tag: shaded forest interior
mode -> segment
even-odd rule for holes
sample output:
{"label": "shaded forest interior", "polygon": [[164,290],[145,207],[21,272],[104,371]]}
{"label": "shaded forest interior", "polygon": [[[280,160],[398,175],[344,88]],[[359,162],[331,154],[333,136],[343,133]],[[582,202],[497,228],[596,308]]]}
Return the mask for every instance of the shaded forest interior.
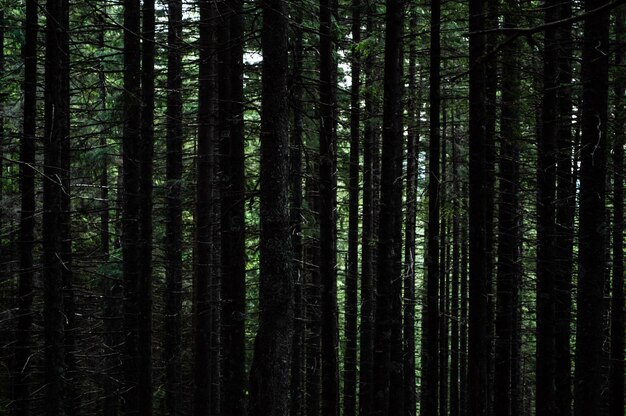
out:
{"label": "shaded forest interior", "polygon": [[624,149],[626,138],[626,0],[0,0],[0,414],[13,416],[150,415],[186,416],[624,416]]}

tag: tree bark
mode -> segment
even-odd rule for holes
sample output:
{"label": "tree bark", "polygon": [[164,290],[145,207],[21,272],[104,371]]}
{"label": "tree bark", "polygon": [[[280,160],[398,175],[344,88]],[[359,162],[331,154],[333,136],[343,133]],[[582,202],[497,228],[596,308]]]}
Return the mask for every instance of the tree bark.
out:
{"label": "tree bark", "polygon": [[288,62],[288,22],[286,2],[279,0],[265,0],[261,2],[263,17],[262,38],[261,42],[264,59],[262,68],[261,157],[260,188],[261,192],[260,281],[260,319],[251,371],[251,382],[249,415],[254,416],[283,416],[289,413],[289,376],[293,330],[293,289],[290,227],[288,204],[288,97],[287,84]]}

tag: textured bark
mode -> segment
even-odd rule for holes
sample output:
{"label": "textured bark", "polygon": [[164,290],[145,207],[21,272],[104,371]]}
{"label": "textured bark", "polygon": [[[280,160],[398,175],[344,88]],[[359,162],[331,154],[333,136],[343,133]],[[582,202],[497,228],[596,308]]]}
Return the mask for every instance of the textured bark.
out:
{"label": "textured bark", "polygon": [[37,43],[38,26],[37,21],[38,0],[28,0],[26,4],[26,19],[24,24],[25,38],[23,49],[24,69],[24,77],[23,90],[24,97],[23,112],[23,127],[20,145],[20,187],[21,203],[18,246],[19,252],[19,277],[17,303],[18,313],[16,332],[15,359],[13,386],[14,414],[18,416],[27,416],[31,413],[29,404],[30,388],[29,377],[30,371],[29,358],[31,354],[33,316],[32,312],[33,294],[33,257],[35,216],[35,171],[32,166],[35,162],[35,147],[37,120]]}
{"label": "textured bark", "polygon": [[[440,253],[439,260],[440,264],[439,273],[439,338],[438,343],[439,347],[438,368],[439,389],[438,394],[439,415],[448,415],[448,354],[449,350],[448,337],[448,324],[447,319],[449,312],[447,308],[448,296],[447,272],[449,259],[447,255],[448,244],[447,240],[448,224],[448,216],[446,211],[440,215],[440,226],[439,243]],[[445,207],[448,202],[446,185],[447,181],[447,112],[445,106],[442,108],[441,143],[441,159],[440,166],[441,170],[440,177],[439,201],[440,207]]]}
{"label": "textured bark", "polygon": [[[624,267],[623,260],[624,252],[623,245],[624,223],[623,189],[624,161],[624,144],[626,140],[626,109],[624,103],[626,80],[623,73],[616,75],[614,86],[615,102],[615,130],[613,154],[613,186],[614,190],[613,199],[613,267],[611,313],[611,356],[609,378],[609,416],[620,416],[624,414],[624,335],[625,331],[624,322]],[[616,68],[624,64],[624,47],[626,43],[626,7],[622,6],[616,12],[615,30],[617,43],[622,48],[616,52],[615,59]]]}
{"label": "textured bark", "polygon": [[290,220],[292,231],[294,298],[294,333],[292,347],[291,384],[290,391],[291,407],[290,416],[300,416],[304,414],[305,408],[305,393],[303,376],[305,372],[304,360],[305,354],[304,346],[305,324],[304,281],[305,273],[304,262],[303,227],[303,188],[302,184],[303,176],[303,165],[302,161],[303,145],[303,115],[303,32],[301,27],[304,16],[300,7],[295,15],[294,39],[292,55],[292,74],[290,99],[292,115],[292,127],[290,147]]}
{"label": "textured bark", "polygon": [[[519,384],[519,380],[513,378],[514,374],[513,348],[517,341],[514,337],[517,332],[515,331],[516,301],[521,279],[521,226],[519,172],[519,145],[521,141],[520,126],[520,109],[519,42],[514,42],[502,52],[502,65],[505,76],[502,81],[501,130],[501,139],[499,161],[499,196],[497,287],[496,298],[494,388],[494,403],[493,412],[494,416],[511,416],[513,391]],[[506,6],[504,28],[513,28],[518,26],[519,6],[517,0],[508,0]]]}
{"label": "textured bark", "polygon": [[289,376],[293,330],[293,290],[291,246],[288,201],[288,106],[287,75],[288,71],[287,46],[288,20],[286,2],[279,0],[266,0],[261,3],[263,16],[262,39],[263,65],[262,72],[261,153],[260,190],[261,194],[260,279],[260,325],[257,335],[251,373],[250,403],[249,414],[261,416],[283,416],[289,413]]}
{"label": "textured bark", "polygon": [[[418,108],[420,101],[416,76],[416,41],[414,38],[409,41],[407,108],[408,116],[407,148],[406,211],[404,265],[404,285],[403,346],[404,398],[405,416],[415,416],[417,406],[415,348],[415,318],[416,296],[415,282],[416,258],[416,233],[418,157],[419,139],[419,124],[420,112]],[[411,13],[409,28],[417,28],[417,23],[416,13]]]}
{"label": "textured bark", "polygon": [[469,227],[467,210],[468,206],[468,185],[466,181],[462,186],[462,192],[461,196],[462,206],[461,229],[460,228],[461,242],[460,301],[460,349],[459,376],[460,380],[459,393],[459,400],[461,405],[460,414],[462,416],[467,415],[467,390],[468,380],[467,378],[468,370],[467,366],[468,362],[468,288],[469,281],[468,270],[468,229]]}
{"label": "textured bark", "polygon": [[400,263],[401,257],[401,213],[402,135],[402,51],[403,11],[402,2],[397,0],[387,0],[386,6],[385,64],[384,73],[383,132],[381,168],[381,184],[377,262],[375,333],[374,364],[374,415],[403,414],[402,372],[402,308],[397,308],[402,296],[402,283]]}
{"label": "textured bark", "polygon": [[439,236],[440,228],[440,199],[439,195],[440,183],[440,84],[441,80],[440,71],[440,56],[441,52],[440,37],[441,5],[439,1],[435,0],[431,2],[430,70],[429,115],[428,199],[427,264],[426,289],[426,300],[423,307],[422,316],[422,344],[421,371],[422,377],[420,399],[421,397],[420,415],[425,416],[438,415],[438,378],[439,308],[438,302],[440,258]]}
{"label": "textured bark", "polygon": [[[469,81],[469,197],[469,304],[468,354],[467,415],[472,416],[483,416],[489,414],[489,402],[490,338],[487,324],[489,317],[489,305],[488,296],[490,292],[488,250],[487,228],[490,221],[487,214],[488,196],[488,185],[487,147],[485,126],[486,122],[485,110],[486,88],[484,63],[480,61],[485,49],[485,35],[476,34],[470,37],[469,48],[469,60],[470,64]],[[480,32],[485,28],[484,5],[483,0],[469,0],[469,32]]]}
{"label": "textured bark", "polygon": [[[571,416],[572,412],[571,355],[570,351],[571,327],[573,255],[575,205],[575,184],[572,171],[573,166],[572,107],[572,52],[573,44],[571,24],[561,26],[558,35],[559,50],[558,55],[559,62],[558,75],[560,85],[558,91],[558,107],[557,160],[555,251],[556,268],[554,279],[554,355],[555,408],[557,416]],[[559,20],[570,18],[572,14],[572,6],[570,2],[562,2],[559,9]]]}
{"label": "textured bark", "polygon": [[222,244],[221,248],[222,260],[222,300],[223,360],[224,386],[222,394],[222,414],[229,416],[243,416],[245,412],[245,319],[246,307],[245,296],[246,292],[245,279],[245,219],[244,215],[245,191],[245,171],[243,109],[244,104],[243,85],[243,0],[230,1],[222,16],[227,33],[220,46],[226,50],[223,57],[225,65],[220,67],[220,85],[228,83],[228,93],[220,99],[220,103],[227,106],[224,113],[225,127],[221,132],[222,184]]}
{"label": "textured bark", "polygon": [[360,106],[360,78],[361,68],[360,55],[357,49],[361,40],[361,0],[353,0],[351,5],[352,9],[352,41],[354,42],[351,59],[351,80],[350,146],[349,185],[349,198],[348,251],[345,290],[345,334],[346,342],[344,356],[343,416],[356,416],[357,372],[357,326],[358,290],[358,259],[359,195],[360,126],[361,111]]}
{"label": "textured bark", "polygon": [[43,197],[43,269],[44,291],[44,340],[45,344],[44,367],[44,378],[46,386],[46,415],[64,415],[70,404],[72,387],[66,388],[66,380],[71,381],[73,374],[69,374],[67,365],[68,341],[66,337],[66,320],[73,320],[73,316],[66,316],[68,309],[66,296],[71,275],[71,266],[69,254],[69,117],[69,59],[68,26],[69,20],[68,1],[48,0],[46,8],[45,106],[44,172]]}
{"label": "textured bark", "polygon": [[[364,102],[365,118],[363,140],[363,196],[362,219],[361,266],[361,291],[359,381],[359,416],[367,416],[373,414],[373,397],[374,375],[373,370],[374,326],[374,312],[375,306],[373,252],[374,242],[374,163],[374,108],[372,88],[364,88]],[[373,54],[369,54],[366,58],[364,64],[364,85],[370,85],[373,80]],[[373,20],[374,2],[368,0],[367,5],[366,32],[367,37],[373,36]]]}
{"label": "textured bark", "polygon": [[216,61],[213,51],[216,45],[214,31],[215,5],[209,0],[204,0],[199,3],[200,13],[200,30],[199,47],[200,63],[199,70],[198,135],[196,168],[197,172],[195,218],[194,288],[193,300],[194,314],[194,360],[193,377],[194,381],[193,416],[203,416],[209,414],[211,408],[217,404],[211,402],[211,345],[212,335],[217,329],[212,327],[213,315],[210,290],[213,274],[212,261],[213,221],[214,217],[213,196],[213,183],[215,175],[213,156],[216,139],[215,125],[216,87],[215,83]]}
{"label": "textured bark", "polygon": [[[579,271],[577,303],[578,311],[576,333],[574,395],[574,415],[579,416],[594,414],[602,406],[603,370],[602,363],[604,272],[606,267],[605,245],[606,221],[605,210],[607,130],[608,72],[608,38],[609,20],[608,12],[596,14],[585,20],[581,75],[583,87],[582,101],[580,164],[581,168],[580,177],[579,264]],[[605,4],[605,0],[586,0],[585,11],[592,10]]]}
{"label": "textured bark", "polygon": [[182,20],[183,16],[181,0],[168,0],[168,52],[167,83],[166,164],[166,199],[165,244],[167,248],[165,261],[166,281],[165,303],[164,344],[165,378],[165,408],[169,416],[180,416],[183,411],[182,380],[182,298],[183,292],[182,277],[182,198],[181,185],[183,166],[183,107],[182,84]]}
{"label": "textured bark", "polygon": [[460,380],[459,375],[460,353],[460,327],[459,300],[460,278],[460,263],[461,259],[460,244],[460,220],[461,211],[460,200],[462,199],[460,182],[461,180],[459,171],[461,162],[459,136],[456,130],[455,115],[454,110],[451,114],[452,164],[452,267],[450,299],[450,317],[451,321],[450,328],[450,401],[449,405],[450,411],[450,416],[459,416],[462,403],[460,403]]}

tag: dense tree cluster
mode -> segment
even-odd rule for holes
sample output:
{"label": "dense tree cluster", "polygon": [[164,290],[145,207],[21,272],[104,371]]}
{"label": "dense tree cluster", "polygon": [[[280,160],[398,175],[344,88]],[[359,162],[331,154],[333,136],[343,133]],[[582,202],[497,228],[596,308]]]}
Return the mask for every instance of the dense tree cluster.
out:
{"label": "dense tree cluster", "polygon": [[471,0],[454,2],[397,0],[0,0],[0,415],[379,416],[623,416],[625,411],[624,198],[624,147],[626,143],[626,7],[621,0]]}

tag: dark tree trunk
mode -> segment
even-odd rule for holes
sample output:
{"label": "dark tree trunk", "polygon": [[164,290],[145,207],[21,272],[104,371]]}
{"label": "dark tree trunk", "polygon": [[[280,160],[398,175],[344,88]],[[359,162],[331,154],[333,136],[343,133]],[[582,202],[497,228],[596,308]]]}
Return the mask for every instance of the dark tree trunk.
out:
{"label": "dark tree trunk", "polygon": [[[606,265],[605,248],[605,234],[606,226],[605,209],[607,129],[608,73],[608,38],[609,20],[608,11],[594,15],[585,20],[581,75],[583,90],[580,161],[581,165],[580,180],[579,259],[579,271],[577,305],[578,309],[576,336],[574,394],[574,415],[579,416],[595,414],[602,404],[603,371],[602,364],[604,273]],[[589,11],[606,4],[606,0],[585,0],[585,10]]]}
{"label": "dark tree trunk", "polygon": [[402,368],[402,308],[397,308],[402,296],[402,281],[399,263],[401,259],[401,206],[402,142],[403,138],[401,97],[402,93],[402,53],[403,11],[402,0],[387,0],[386,7],[385,61],[384,76],[383,135],[381,167],[381,185],[377,265],[376,298],[374,368],[374,415],[398,415],[403,413]]}
{"label": "dark tree trunk", "polygon": [[30,412],[29,396],[30,392],[29,374],[30,374],[29,358],[31,354],[33,316],[32,312],[33,294],[33,257],[35,218],[35,171],[32,166],[35,162],[35,148],[37,120],[37,45],[38,21],[37,12],[38,4],[37,0],[26,1],[25,40],[22,52],[24,61],[24,75],[23,92],[24,96],[23,111],[23,128],[20,146],[20,185],[21,203],[18,248],[19,246],[19,277],[17,303],[18,313],[16,333],[15,360],[13,387],[14,412],[15,416],[28,416]]}
{"label": "dark tree trunk", "polygon": [[[556,156],[556,138],[558,130],[557,96],[558,80],[558,47],[557,40],[558,28],[547,29],[545,36],[543,56],[543,90],[541,124],[538,147],[537,224],[537,302],[536,389],[536,416],[548,416],[555,412],[554,367],[554,327],[555,323],[554,284],[556,266],[555,261],[556,250],[555,245],[556,220],[555,216]],[[558,0],[548,0],[545,6],[545,24],[558,19]]]}
{"label": "dark tree trunk", "polygon": [[305,372],[304,359],[305,355],[304,346],[305,325],[304,280],[305,275],[303,235],[303,188],[302,184],[303,174],[303,163],[302,159],[303,149],[304,116],[303,105],[303,32],[301,28],[303,20],[303,13],[300,7],[295,16],[293,52],[292,57],[292,73],[290,102],[293,116],[290,149],[290,216],[293,253],[294,309],[294,329],[291,374],[291,405],[290,416],[303,416],[305,409],[305,393],[303,379]]}
{"label": "dark tree trunk", "polygon": [[440,40],[441,5],[439,1],[433,0],[431,4],[430,69],[430,87],[429,98],[430,108],[429,125],[428,208],[426,297],[422,314],[423,318],[421,369],[422,378],[420,395],[421,399],[420,414],[423,416],[438,415],[438,386],[439,380],[438,365],[439,321],[439,307],[438,302],[440,258],[439,235],[440,199],[439,195],[440,183],[440,58],[441,51]]}
{"label": "dark tree trunk", "polygon": [[244,209],[245,197],[244,132],[243,117],[244,105],[243,82],[243,52],[244,42],[243,11],[243,0],[231,1],[225,17],[225,24],[229,31],[228,42],[220,45],[227,49],[224,68],[229,74],[220,73],[220,85],[229,79],[229,94],[219,101],[227,105],[226,120],[228,121],[227,130],[222,132],[221,143],[222,172],[224,186],[222,190],[222,293],[223,360],[224,382],[222,414],[226,416],[243,416],[245,412],[245,316],[246,310],[245,261],[245,224]]}
{"label": "dark tree trunk", "polygon": [[439,182],[439,206],[444,208],[444,212],[442,216],[440,213],[440,224],[439,245],[440,252],[439,259],[440,263],[439,272],[439,351],[438,363],[439,379],[438,403],[440,415],[447,415],[448,397],[448,324],[447,320],[448,312],[446,307],[448,298],[447,271],[448,256],[446,254],[448,246],[447,239],[447,223],[448,217],[445,210],[447,199],[446,185],[447,181],[446,173],[447,163],[447,139],[446,135],[447,127],[447,113],[445,105],[442,110],[442,124],[441,128],[442,134],[441,141],[441,170]]}
{"label": "dark tree trunk", "polygon": [[125,0],[124,11],[124,121],[122,145],[123,163],[122,247],[124,292],[124,323],[125,345],[124,370],[125,386],[122,400],[124,413],[130,415],[139,414],[139,385],[138,374],[140,357],[138,348],[139,314],[137,286],[140,276],[140,246],[140,228],[139,224],[140,210],[140,151],[141,115],[140,62],[138,58],[140,54],[140,4],[138,0]]}
{"label": "dark tree trunk", "polygon": [[[558,34],[559,52],[558,81],[560,85],[558,91],[558,130],[556,142],[557,146],[556,203],[555,256],[556,264],[554,280],[554,355],[555,408],[557,416],[571,416],[572,410],[571,361],[570,345],[571,328],[573,253],[575,204],[575,184],[572,171],[573,152],[572,123],[572,94],[571,90],[572,78],[572,46],[571,23],[561,26]],[[571,18],[572,8],[571,2],[564,2],[559,6],[560,12],[559,19]]]}
{"label": "dark tree trunk", "polygon": [[[489,414],[489,397],[490,343],[488,327],[490,282],[488,277],[490,273],[490,263],[487,259],[490,249],[486,233],[490,220],[487,213],[488,197],[488,180],[487,147],[485,126],[486,122],[485,108],[486,88],[484,63],[480,60],[485,50],[485,35],[475,34],[470,37],[469,48],[469,60],[470,64],[469,81],[469,192],[469,313],[467,382],[467,415],[472,416],[484,416]],[[469,33],[481,32],[485,28],[484,5],[483,0],[469,0]]]}
{"label": "dark tree trunk", "polygon": [[336,64],[334,57],[334,32],[332,22],[332,16],[336,9],[335,0],[320,0],[320,100],[319,104],[320,124],[319,152],[320,228],[320,249],[319,268],[321,284],[321,394],[321,411],[323,416],[335,416],[339,414],[338,330],[337,301],[336,248],[336,146]]}
{"label": "dark tree trunk", "polygon": [[140,263],[140,269],[137,283],[138,333],[138,382],[137,403],[139,413],[146,416],[152,415],[152,259],[152,238],[153,234],[152,217],[153,160],[154,146],[154,114],[155,100],[154,96],[155,32],[155,5],[154,0],[143,0],[142,15],[143,20],[142,29],[142,44],[141,93],[142,106],[141,119],[141,131],[139,148],[140,180],[140,245],[139,249]]}
{"label": "dark tree trunk", "polygon": [[67,355],[66,323],[67,304],[65,295],[70,278],[71,268],[69,253],[69,120],[69,54],[68,31],[69,16],[68,1],[49,0],[46,5],[45,111],[44,172],[45,177],[43,189],[43,269],[44,291],[44,331],[45,349],[44,364],[46,391],[46,415],[63,415],[67,409],[65,399],[73,399],[66,392],[72,391],[71,385],[67,390],[65,381],[74,376],[68,372]]}
{"label": "dark tree trunk", "polygon": [[[405,416],[414,416],[417,407],[415,348],[415,318],[416,296],[415,284],[416,256],[416,233],[418,157],[419,137],[419,124],[420,112],[418,108],[419,96],[416,74],[417,69],[416,60],[416,41],[413,37],[409,42],[408,73],[407,109],[408,113],[406,191],[406,217],[404,273],[404,300],[403,331],[404,351],[403,355],[404,389]],[[412,13],[410,19],[410,28],[417,28],[417,23],[416,13]]]}
{"label": "dark tree trunk", "polygon": [[[609,377],[609,416],[620,416],[624,414],[624,272],[623,256],[624,210],[623,203],[624,145],[626,138],[625,126],[626,122],[626,110],[624,104],[624,93],[626,85],[626,80],[623,73],[616,75],[614,87],[615,101],[615,130],[613,154],[613,185],[614,189],[613,200],[613,272],[611,310],[611,361]],[[624,65],[624,47],[626,43],[626,7],[622,6],[617,9],[615,30],[617,43],[621,49],[616,50],[615,64],[618,68]]]}
{"label": "dark tree trunk", "polygon": [[[374,163],[374,108],[372,88],[366,88],[364,92],[365,120],[363,140],[363,196],[362,219],[361,264],[361,292],[359,378],[359,416],[367,416],[373,414],[373,399],[374,375],[373,371],[374,335],[374,306],[375,306],[373,253],[374,241]],[[364,65],[365,85],[370,85],[373,81],[373,54],[367,54]],[[373,36],[373,23],[374,1],[367,0],[367,17],[366,28],[368,37]]]}
{"label": "dark tree trunk", "polygon": [[167,83],[166,164],[166,205],[165,238],[166,254],[165,265],[166,277],[164,339],[165,383],[165,407],[169,416],[180,416],[183,410],[182,383],[182,297],[183,293],[182,280],[182,200],[181,185],[183,166],[183,107],[182,84],[182,51],[183,45],[182,20],[183,16],[181,0],[168,0],[168,54]]}
{"label": "dark tree trunk", "polygon": [[460,412],[460,408],[463,404],[459,402],[460,396],[460,381],[459,376],[460,350],[459,340],[460,336],[459,294],[460,276],[460,263],[461,259],[460,244],[460,220],[461,211],[460,200],[462,200],[460,182],[460,167],[461,163],[460,154],[460,144],[458,134],[456,132],[455,115],[454,110],[451,115],[452,157],[452,261],[452,270],[450,300],[450,316],[451,320],[450,331],[450,349],[451,353],[450,362],[450,416],[459,416]]}
{"label": "dark tree trunk", "polygon": [[193,416],[206,416],[216,404],[211,402],[211,345],[212,335],[217,329],[212,327],[213,316],[210,287],[212,282],[213,226],[214,213],[213,200],[213,184],[215,173],[213,154],[215,147],[215,133],[216,87],[215,83],[216,61],[213,51],[216,45],[214,32],[215,26],[213,21],[216,15],[215,6],[210,0],[202,0],[200,4],[199,72],[198,135],[196,168],[197,168],[195,218],[195,234],[196,244],[194,256],[194,357],[193,379],[194,383]]}
{"label": "dark tree trunk", "polygon": [[358,259],[359,195],[360,123],[361,110],[360,105],[360,76],[361,70],[360,55],[357,49],[361,40],[361,0],[353,0],[351,5],[352,9],[352,37],[351,76],[352,81],[351,88],[350,139],[349,192],[349,209],[348,252],[345,291],[345,333],[346,343],[344,357],[344,399],[343,416],[356,416],[357,370],[357,326],[358,292]]}
{"label": "dark tree trunk", "polygon": [[261,152],[260,190],[261,194],[260,277],[260,318],[251,372],[250,416],[283,416],[289,413],[289,375],[291,360],[294,309],[290,228],[288,204],[288,131],[289,119],[287,82],[288,64],[288,22],[286,2],[279,0],[266,0],[261,3],[263,16],[262,39],[263,64],[262,71]]}
{"label": "dark tree trunk", "polygon": [[[521,140],[520,127],[520,108],[519,43],[515,42],[502,51],[502,67],[505,74],[502,81],[501,125],[501,139],[499,161],[499,191],[498,248],[495,335],[494,396],[493,416],[512,416],[512,391],[519,384],[519,380],[513,378],[514,373],[513,346],[518,340],[514,339],[517,293],[521,277],[521,231],[519,171],[518,161],[519,157],[519,144]],[[504,28],[514,28],[518,26],[519,5],[517,0],[507,0],[505,15]]]}
{"label": "dark tree trunk", "polygon": [[468,208],[468,183],[464,182],[461,189],[461,211],[462,209],[460,232],[461,247],[460,296],[460,342],[459,377],[460,381],[459,391],[460,413],[461,416],[467,415],[467,395],[468,391],[467,387],[468,381],[467,377],[468,349],[468,253]]}

